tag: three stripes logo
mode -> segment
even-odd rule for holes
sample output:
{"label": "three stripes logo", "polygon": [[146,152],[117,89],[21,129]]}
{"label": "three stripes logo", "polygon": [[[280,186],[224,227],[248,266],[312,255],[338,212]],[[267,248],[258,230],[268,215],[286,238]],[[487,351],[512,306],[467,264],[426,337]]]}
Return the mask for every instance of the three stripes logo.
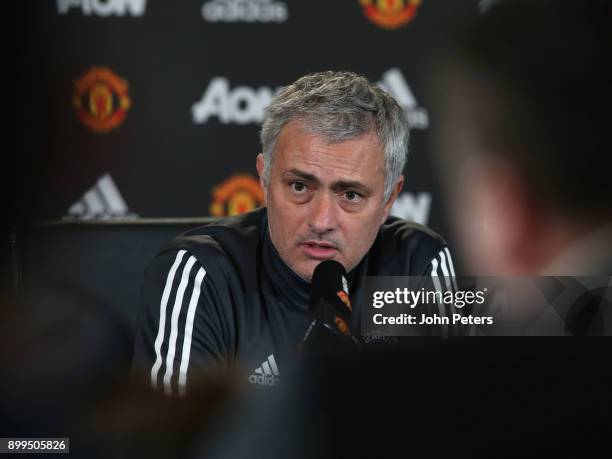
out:
{"label": "three stripes logo", "polygon": [[197,262],[196,258],[185,250],[180,250],[177,254],[173,264],[168,274],[161,299],[158,329],[154,345],[156,359],[151,370],[151,385],[156,390],[163,381],[164,393],[169,396],[178,393],[180,397],[186,394],[187,375],[191,355],[192,341],[196,310],[200,297],[203,282],[206,272]]}
{"label": "three stripes logo", "polygon": [[417,101],[404,76],[399,68],[394,67],[384,73],[382,80],[378,82],[378,85],[396,99],[399,104],[404,110],[408,119],[408,123],[411,129],[427,129],[429,126],[429,119],[427,109],[419,107]]}
{"label": "three stripes logo", "polygon": [[69,219],[73,218],[82,219],[112,219],[116,218],[127,219],[137,218],[138,215],[130,212],[123,198],[111,176],[107,173],[100,177],[94,186],[85,192],[82,198],[70,207],[67,214],[63,219]]}
{"label": "three stripes logo", "polygon": [[280,376],[278,368],[273,354],[270,354],[265,362],[263,362],[260,367],[256,368],[249,377],[249,382],[252,384],[268,386],[278,386],[280,381],[279,376]]}

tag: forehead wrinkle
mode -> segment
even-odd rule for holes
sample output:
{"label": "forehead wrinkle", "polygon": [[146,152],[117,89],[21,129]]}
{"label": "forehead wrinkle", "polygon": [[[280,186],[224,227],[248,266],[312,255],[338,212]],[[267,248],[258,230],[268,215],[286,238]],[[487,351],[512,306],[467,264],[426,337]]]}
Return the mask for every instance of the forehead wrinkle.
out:
{"label": "forehead wrinkle", "polygon": [[[301,134],[297,136],[282,136],[282,144],[284,152],[283,171],[297,169],[318,177],[324,177],[332,168],[335,176],[332,181],[359,181],[365,184],[376,179],[373,175],[380,174],[384,175],[384,157],[375,133],[367,133],[358,137],[340,142],[329,142],[317,135],[306,131],[298,124],[292,124],[286,134],[292,131]],[[380,157],[372,161],[372,155]]]}
{"label": "forehead wrinkle", "polygon": [[333,183],[344,182],[359,182],[365,185],[368,180],[373,180],[369,176],[368,169],[362,167],[362,162],[358,160],[350,161],[345,158],[339,158],[333,155],[320,154],[319,158],[314,158],[309,155],[305,159],[302,155],[298,155],[298,166],[294,165],[293,169],[298,169],[316,177],[320,181],[324,175],[333,174]]}
{"label": "forehead wrinkle", "polygon": [[[310,142],[311,147],[304,150],[300,149],[295,151],[295,157],[300,161],[306,164],[324,168],[332,167],[338,170],[344,171],[349,174],[346,179],[351,180],[353,175],[368,176],[363,173],[372,169],[367,164],[370,155],[375,155],[377,151],[373,149],[367,148],[371,145],[360,145],[357,150],[352,146],[344,145],[338,148],[337,144],[326,144],[321,142],[314,145]],[[376,170],[382,170],[382,164],[376,164]],[[329,147],[336,149],[329,151]]]}

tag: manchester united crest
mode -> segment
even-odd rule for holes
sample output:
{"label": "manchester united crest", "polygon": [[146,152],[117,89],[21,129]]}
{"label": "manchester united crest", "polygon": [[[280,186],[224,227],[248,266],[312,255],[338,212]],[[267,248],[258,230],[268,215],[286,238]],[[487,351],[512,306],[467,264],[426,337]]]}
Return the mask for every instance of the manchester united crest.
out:
{"label": "manchester united crest", "polygon": [[369,20],[381,27],[387,29],[396,29],[410,22],[415,16],[423,0],[360,0],[364,13]]}
{"label": "manchester united crest", "polygon": [[216,217],[238,215],[256,209],[264,204],[264,195],[258,181],[251,176],[247,175],[234,175],[213,189],[213,201],[210,207],[210,214]]}
{"label": "manchester united crest", "polygon": [[74,82],[74,88],[73,103],[80,121],[91,130],[98,133],[105,133],[117,127],[124,121],[127,111],[132,104],[128,94],[128,83],[119,77],[109,69],[104,67],[92,67]]}

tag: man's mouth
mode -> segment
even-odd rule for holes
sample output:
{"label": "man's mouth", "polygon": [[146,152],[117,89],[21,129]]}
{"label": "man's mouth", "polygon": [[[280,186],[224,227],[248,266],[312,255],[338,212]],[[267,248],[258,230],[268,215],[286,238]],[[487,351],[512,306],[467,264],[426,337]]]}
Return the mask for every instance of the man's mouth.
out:
{"label": "man's mouth", "polygon": [[308,240],[300,244],[304,253],[310,258],[319,259],[323,260],[332,258],[336,255],[338,251],[336,247],[332,244],[328,242],[324,241],[320,241]]}

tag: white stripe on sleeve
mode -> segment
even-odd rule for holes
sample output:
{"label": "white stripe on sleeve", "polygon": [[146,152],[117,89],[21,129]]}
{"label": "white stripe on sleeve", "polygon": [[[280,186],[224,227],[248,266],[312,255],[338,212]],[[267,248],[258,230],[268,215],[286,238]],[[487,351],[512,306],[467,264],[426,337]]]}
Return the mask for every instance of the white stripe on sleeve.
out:
{"label": "white stripe on sleeve", "polygon": [[451,256],[450,251],[448,247],[444,247],[444,251],[446,254],[450,271],[451,276],[454,286],[456,292],[458,289],[454,267]]}
{"label": "white stripe on sleeve", "polygon": [[438,267],[438,262],[437,257],[434,257],[431,262],[432,266],[432,271],[431,276],[434,277],[434,276],[437,277],[438,275],[437,271]]}
{"label": "white stripe on sleeve", "polygon": [[185,327],[181,363],[179,373],[179,395],[184,396],[187,377],[187,371],[189,362],[195,313],[201,290],[201,284],[206,272],[202,267],[198,271],[195,280],[195,284],[189,305]]}
{"label": "white stripe on sleeve", "polygon": [[157,375],[162,363],[161,348],[164,338],[167,304],[172,288],[176,271],[181,262],[186,250],[180,250],[177,255],[173,264],[168,274],[161,300],[160,307],[159,327],[154,346],[156,355],[156,359],[151,371],[151,385],[155,390],[157,387]]}
{"label": "white stripe on sleeve", "polygon": [[448,291],[452,291],[453,289],[451,282],[450,275],[449,271],[447,267],[446,258],[445,252],[442,250],[439,254],[441,262],[441,269],[445,280],[445,284]]}
{"label": "white stripe on sleeve", "polygon": [[171,395],[171,378],[173,374],[173,365],[175,354],[177,337],[178,335],[178,319],[182,306],[184,294],[189,280],[189,275],[192,268],[196,261],[195,257],[190,256],[182,272],[182,278],[177,293],[171,316],[171,329],[169,338],[168,349],[166,356],[166,367],[163,382],[166,395]]}
{"label": "white stripe on sleeve", "polygon": [[[434,257],[431,262],[432,264],[432,271],[431,275],[434,286],[437,292],[443,295],[443,293],[437,272],[438,266],[438,262],[437,257]],[[442,302],[438,302],[438,306],[440,315],[442,317],[447,316]],[[447,330],[447,325],[444,323],[444,329]]]}

